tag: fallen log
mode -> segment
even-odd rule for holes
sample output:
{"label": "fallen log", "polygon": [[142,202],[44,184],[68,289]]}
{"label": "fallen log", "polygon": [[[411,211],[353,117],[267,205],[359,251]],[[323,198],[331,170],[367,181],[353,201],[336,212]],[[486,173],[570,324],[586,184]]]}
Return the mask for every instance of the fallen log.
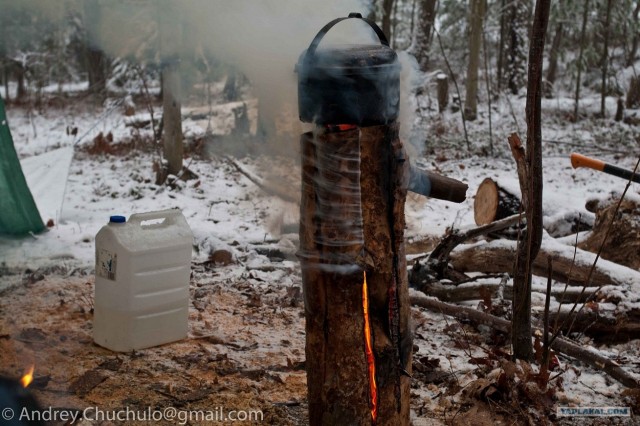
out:
{"label": "fallen log", "polygon": [[[533,264],[533,273],[538,276],[547,277],[547,257],[553,257],[553,267],[552,278],[556,280],[582,286],[595,287],[610,285],[629,285],[640,280],[640,273],[616,264],[601,260],[597,263],[590,280],[587,280],[595,258],[595,254],[576,248],[576,257],[574,263],[573,254],[573,248],[561,244],[549,239],[544,239],[541,249]],[[490,242],[486,242],[459,248],[451,252],[450,263],[455,270],[462,272],[500,273],[513,271],[517,241],[497,240]]]}
{"label": "fallen log", "polygon": [[[618,381],[625,386],[631,388],[640,388],[640,380],[626,371],[616,362],[597,353],[584,348],[562,337],[556,337],[551,345],[552,349],[583,362],[599,371],[603,371]],[[488,326],[496,330],[509,334],[511,331],[511,322],[507,320],[500,318],[469,308],[457,306],[446,303],[427,297],[412,294],[410,298],[412,305],[421,307],[447,315],[452,316],[458,319]],[[542,330],[534,328],[533,333],[537,335],[542,334]]]}
{"label": "fallen log", "polygon": [[[474,219],[476,224],[480,226],[489,224],[519,213],[521,202],[519,195],[506,189],[490,178],[486,178],[479,186],[474,199]],[[556,238],[590,230],[593,228],[593,218],[578,212],[568,212],[546,213],[543,219],[543,227],[550,235]],[[516,239],[518,235],[517,228],[497,233],[499,236],[511,239]]]}
{"label": "fallen log", "polygon": [[[615,199],[608,202],[588,203],[587,208],[594,208],[596,216],[593,232],[583,241],[577,245],[586,251],[597,252],[602,245],[601,257],[605,259],[637,270],[640,269],[640,205],[632,200],[623,200],[617,213],[616,208],[619,200]],[[615,214],[615,222],[608,232],[609,225]],[[605,235],[609,232],[605,242]]]}
{"label": "fallen log", "polygon": [[565,311],[550,313],[550,323],[553,327],[555,323],[563,333],[583,333],[600,343],[614,343],[628,341],[633,339],[637,339],[640,334],[640,311],[634,310],[623,312],[615,312],[602,307],[596,303],[591,303],[589,307],[571,315]]}
{"label": "fallen log", "polygon": [[[413,287],[429,296],[437,297],[440,300],[446,302],[458,302],[472,300],[483,300],[488,297],[492,299],[501,298],[508,300],[512,300],[513,292],[513,287],[509,285],[502,286],[498,283],[479,283],[456,285],[444,284],[437,282],[430,282],[422,284],[412,282],[410,277],[410,283]],[[592,288],[582,293],[582,287],[568,287],[565,292],[564,286],[553,286],[550,294],[558,301],[562,299],[564,303],[582,303],[587,301],[589,297],[593,295],[595,289]],[[542,286],[534,287],[532,291],[546,295],[546,289]]]}

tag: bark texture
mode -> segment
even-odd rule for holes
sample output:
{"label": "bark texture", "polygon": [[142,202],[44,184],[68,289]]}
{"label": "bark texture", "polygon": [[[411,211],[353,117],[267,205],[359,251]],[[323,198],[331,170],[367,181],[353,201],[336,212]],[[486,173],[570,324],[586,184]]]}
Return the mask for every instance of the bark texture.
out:
{"label": "bark texture", "polygon": [[432,41],[432,36],[436,10],[436,0],[420,0],[418,7],[418,18],[413,40],[411,52],[415,57],[419,65],[420,69],[424,72],[428,70],[430,54],[429,54]]}
{"label": "bark texture", "polygon": [[359,424],[373,424],[368,365],[365,350],[362,285],[364,271],[368,281],[369,311],[375,360],[377,391],[377,425],[409,425],[410,373],[412,344],[409,329],[410,309],[404,247],[404,208],[409,176],[409,164],[398,136],[398,126],[378,126],[333,133],[306,133],[301,137],[302,165],[302,187],[299,255],[302,265],[307,339],[306,357],[310,425]]}
{"label": "bark texture", "polygon": [[520,180],[521,188],[525,202],[525,210],[527,221],[526,240],[521,243],[518,250],[514,278],[513,319],[512,324],[513,328],[512,337],[513,352],[516,359],[530,360],[533,356],[533,349],[531,339],[531,293],[532,265],[540,249],[542,238],[543,223],[542,200],[543,179],[542,162],[541,113],[542,72],[544,45],[550,7],[550,0],[537,0],[536,5],[529,56],[529,66],[526,111],[527,125],[526,167],[527,181]]}
{"label": "bark texture", "polygon": [[483,20],[486,9],[486,5],[485,0],[471,0],[470,23],[469,46],[469,60],[467,69],[466,86],[466,95],[464,111],[466,120],[475,120],[477,116],[478,78],[478,72],[480,57],[480,49],[482,40]]}

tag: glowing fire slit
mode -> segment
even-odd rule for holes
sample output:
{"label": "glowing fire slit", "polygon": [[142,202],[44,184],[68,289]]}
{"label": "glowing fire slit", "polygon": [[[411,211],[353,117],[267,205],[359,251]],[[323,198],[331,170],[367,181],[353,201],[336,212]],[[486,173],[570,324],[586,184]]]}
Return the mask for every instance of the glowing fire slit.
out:
{"label": "glowing fire slit", "polygon": [[362,299],[363,305],[364,327],[365,351],[368,367],[370,401],[372,421],[375,423],[378,412],[378,400],[376,378],[376,374],[375,359],[373,351],[372,338],[372,333],[369,315],[369,306],[368,289],[365,270],[363,274]]}
{"label": "glowing fire slit", "polygon": [[34,365],[33,366],[32,364],[27,373],[24,374],[20,380],[20,382],[24,388],[28,387],[32,382],[33,381]]}

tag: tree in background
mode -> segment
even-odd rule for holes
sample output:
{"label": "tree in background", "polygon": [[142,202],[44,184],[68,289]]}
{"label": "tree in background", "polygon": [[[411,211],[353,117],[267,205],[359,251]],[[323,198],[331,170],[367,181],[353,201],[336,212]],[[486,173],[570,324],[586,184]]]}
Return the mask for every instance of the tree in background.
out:
{"label": "tree in background", "polygon": [[391,25],[393,9],[395,0],[383,0],[382,9],[383,9],[382,20],[382,29],[386,36],[390,39],[391,37]]}
{"label": "tree in background", "polygon": [[612,9],[614,2],[613,0],[607,0],[604,13],[605,19],[603,25],[603,46],[601,63],[602,69],[601,99],[600,117],[605,118],[605,102],[607,94],[607,83],[609,60],[610,21],[611,19]]}
{"label": "tree in background", "polygon": [[575,91],[574,120],[578,120],[581,79],[583,66],[583,57],[584,51],[586,47],[586,31],[589,14],[590,6],[590,0],[585,0],[583,7],[582,16],[582,22],[581,26],[580,37],[579,52],[577,62],[577,73]]}
{"label": "tree in background", "polygon": [[110,63],[109,59],[99,47],[95,41],[99,31],[100,25],[101,5],[99,0],[84,0],[84,18],[85,40],[86,63],[89,85],[88,89],[89,93],[96,95],[100,98],[106,96],[106,85]]}
{"label": "tree in background", "polygon": [[412,44],[409,51],[415,56],[421,71],[426,71],[429,66],[429,59],[435,20],[437,0],[419,0],[417,8],[417,20],[413,30]]}
{"label": "tree in background", "polygon": [[526,0],[514,0],[508,8],[510,18],[508,24],[509,25],[508,32],[509,38],[506,70],[507,74],[508,86],[512,94],[516,95],[525,84],[527,68],[527,45],[529,26],[529,2]]}
{"label": "tree in background", "polygon": [[636,59],[638,47],[638,43],[640,38],[640,0],[634,2],[633,12],[629,24],[631,35],[631,42],[629,47],[625,64],[626,67],[629,67],[633,65]]}
{"label": "tree in background", "polygon": [[466,83],[466,95],[464,111],[466,120],[475,120],[477,116],[478,78],[478,72],[480,56],[480,49],[482,40],[483,28],[483,21],[486,11],[486,0],[471,0],[469,20],[470,21],[469,42],[469,54]]}
{"label": "tree in background", "polygon": [[[551,7],[549,27],[553,32],[553,37],[549,52],[548,66],[546,74],[546,80],[545,95],[550,96],[557,76],[558,62],[560,54],[562,41],[566,33],[565,27],[569,25],[568,9],[567,4],[562,4],[555,2]],[[571,0],[567,3],[573,2]]]}
{"label": "tree in background", "polygon": [[181,112],[181,81],[179,72],[182,37],[182,23],[175,17],[180,15],[172,8],[172,4],[168,0],[163,0],[159,5],[159,18],[160,50],[162,58],[162,93],[163,115],[163,156],[167,163],[169,174],[177,175],[182,171],[183,161],[183,138]]}

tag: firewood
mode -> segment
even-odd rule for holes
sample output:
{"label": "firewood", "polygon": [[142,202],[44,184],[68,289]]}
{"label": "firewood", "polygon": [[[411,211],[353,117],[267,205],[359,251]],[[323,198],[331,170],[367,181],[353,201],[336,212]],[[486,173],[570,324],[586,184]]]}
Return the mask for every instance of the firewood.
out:
{"label": "firewood", "polygon": [[[544,240],[541,249],[533,264],[533,274],[540,276],[547,277],[547,259],[550,255],[554,259],[552,278],[559,281],[568,282],[573,285],[596,287],[608,285],[629,285],[629,276],[636,276],[635,280],[640,280],[640,274],[632,270],[626,270],[626,277],[621,275],[619,270],[605,262],[599,261],[588,284],[587,278],[595,257],[593,253],[578,249],[575,264],[566,251],[567,247],[549,240]],[[461,272],[504,273],[513,271],[515,253],[517,245],[517,241],[499,240],[498,241],[480,244],[458,249],[451,253],[451,264],[453,268]]]}
{"label": "firewood", "polygon": [[[640,388],[640,381],[622,368],[618,363],[595,352],[584,348],[562,337],[557,337],[551,345],[551,348],[568,356],[576,359],[594,368],[598,371],[603,371],[618,381],[625,386],[631,388]],[[413,294],[411,297],[411,302],[414,306],[418,306],[463,320],[488,326],[504,333],[511,333],[511,322],[473,309],[454,305],[438,301],[434,299]],[[534,328],[532,332],[537,335],[542,335],[542,330]]]}
{"label": "firewood", "polygon": [[[423,284],[414,282],[410,275],[410,282],[412,286],[429,296],[437,297],[440,300],[446,302],[458,302],[472,300],[482,300],[486,297],[493,299],[498,298],[502,287],[497,283],[479,283],[460,285],[444,284],[437,282],[428,282]],[[582,288],[571,286],[564,290],[564,286],[554,286],[550,294],[557,300],[562,299],[564,303],[585,302],[589,297],[593,295],[594,289],[592,288],[582,292]],[[512,300],[513,288],[510,284],[503,288],[504,291],[501,297],[507,300]],[[546,293],[545,289],[541,287],[537,288],[533,287],[533,292]]]}
{"label": "firewood", "polygon": [[[485,225],[519,213],[521,205],[520,196],[509,191],[490,178],[486,178],[479,186],[474,200],[474,217],[476,225]],[[570,212],[559,215],[552,215],[544,216],[543,221],[544,229],[552,236],[557,238],[593,229],[593,218],[582,215],[578,212]],[[518,234],[517,229],[511,227],[512,231],[506,230],[497,233],[498,236],[516,240]]]}
{"label": "firewood", "polygon": [[474,217],[476,225],[485,225],[490,223],[519,213],[521,204],[520,198],[499,186],[492,178],[485,178],[478,188],[474,203]]}
{"label": "firewood", "polygon": [[550,313],[550,323],[553,327],[555,323],[563,333],[583,333],[588,336],[601,343],[612,343],[625,342],[637,338],[640,334],[640,310],[636,309],[632,309],[628,311],[620,312],[613,308],[606,308],[599,304],[594,302],[589,302],[586,308],[579,310],[570,315],[565,311]]}

